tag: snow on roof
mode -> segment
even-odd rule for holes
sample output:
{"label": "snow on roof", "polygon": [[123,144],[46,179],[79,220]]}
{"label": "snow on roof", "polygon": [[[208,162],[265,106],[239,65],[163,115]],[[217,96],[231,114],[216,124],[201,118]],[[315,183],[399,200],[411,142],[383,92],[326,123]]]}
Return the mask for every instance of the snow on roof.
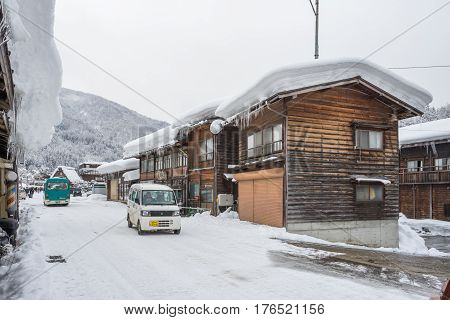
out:
{"label": "snow on roof", "polygon": [[286,67],[275,70],[264,77],[254,85],[235,97],[221,104],[216,112],[217,117],[230,118],[271,97],[278,94],[344,80],[359,77],[406,103],[416,109],[421,110],[432,101],[432,97],[430,93],[393,73],[392,72],[372,63],[358,59],[341,60],[324,62],[323,61]]}
{"label": "snow on roof", "polygon": [[124,158],[128,158],[137,156],[142,153],[155,149],[174,144],[176,143],[176,138],[179,131],[179,127],[168,126],[150,134],[127,143],[124,147]]}
{"label": "snow on roof", "polygon": [[16,126],[18,143],[28,149],[37,149],[48,144],[51,140],[54,131],[54,127],[62,121],[62,114],[59,97],[62,79],[62,69],[60,57],[53,38],[55,1],[51,0],[34,1],[18,0],[4,0],[2,2],[6,10],[6,19],[8,26],[11,31],[10,35],[9,48],[11,52],[10,60],[13,71],[13,79],[15,86],[15,95],[18,113]]}
{"label": "snow on roof", "polygon": [[122,159],[118,160],[108,163],[102,165],[97,168],[97,171],[101,174],[109,174],[118,172],[131,170],[138,169],[139,167],[139,160],[135,158],[131,158],[129,159]]}
{"label": "snow on roof", "polygon": [[352,180],[359,183],[362,182],[378,182],[388,186],[392,182],[384,177],[370,177],[362,175],[355,175],[351,176],[351,180]]}
{"label": "snow on roof", "polygon": [[108,162],[92,161],[87,161],[80,163],[79,166],[84,165],[101,165],[106,163]]}
{"label": "snow on roof", "polygon": [[58,166],[53,172],[50,177],[54,177],[55,173],[60,169],[62,170],[64,174],[71,183],[80,183],[84,182],[82,178],[81,178],[73,167],[62,166]]}
{"label": "snow on roof", "polygon": [[134,170],[130,171],[129,171],[123,174],[122,177],[123,177],[125,182],[133,181],[135,180],[139,180],[140,176],[140,172],[139,169]]}
{"label": "snow on roof", "polygon": [[444,119],[433,121],[407,126],[399,129],[399,139],[400,145],[418,143],[446,139],[450,139],[450,118],[446,118],[448,119]]}
{"label": "snow on roof", "polygon": [[175,126],[179,126],[194,125],[202,121],[207,120],[211,118],[215,118],[216,117],[215,113],[220,104],[226,99],[223,98],[221,99],[216,99],[205,104],[196,107],[189,111],[183,115],[177,120],[174,123]]}

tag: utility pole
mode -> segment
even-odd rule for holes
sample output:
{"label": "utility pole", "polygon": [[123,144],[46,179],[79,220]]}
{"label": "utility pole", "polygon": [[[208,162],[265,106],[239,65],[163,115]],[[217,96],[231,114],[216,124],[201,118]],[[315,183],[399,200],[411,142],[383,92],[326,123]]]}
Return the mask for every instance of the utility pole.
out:
{"label": "utility pole", "polygon": [[319,58],[319,38],[318,34],[319,30],[319,0],[316,0],[315,3],[315,7],[314,5],[312,1],[313,0],[309,0],[310,3],[314,14],[315,16],[315,52],[314,56],[316,60],[317,59]]}

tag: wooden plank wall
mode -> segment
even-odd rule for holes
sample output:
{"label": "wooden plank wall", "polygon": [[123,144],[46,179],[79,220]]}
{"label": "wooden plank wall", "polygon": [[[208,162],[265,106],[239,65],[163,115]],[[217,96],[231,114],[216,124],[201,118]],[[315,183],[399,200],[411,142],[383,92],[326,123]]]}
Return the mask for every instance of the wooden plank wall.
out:
{"label": "wooden plank wall", "polygon": [[[288,194],[287,223],[311,221],[331,221],[375,219],[397,217],[399,210],[398,171],[398,145],[397,122],[392,116],[392,109],[368,95],[341,87],[301,95],[287,102],[289,116],[287,137],[289,164],[288,173]],[[383,175],[394,183],[385,187],[385,204],[381,214],[370,214],[356,207],[354,186],[350,181],[350,176],[355,174],[366,175]],[[392,128],[384,131],[384,151],[355,151],[352,124],[354,120],[382,124],[391,124]]]}

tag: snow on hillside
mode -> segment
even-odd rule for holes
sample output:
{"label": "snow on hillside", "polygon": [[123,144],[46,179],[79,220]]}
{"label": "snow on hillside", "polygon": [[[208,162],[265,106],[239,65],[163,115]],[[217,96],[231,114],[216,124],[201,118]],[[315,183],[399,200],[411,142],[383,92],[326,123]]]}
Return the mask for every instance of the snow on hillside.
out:
{"label": "snow on hillside", "polygon": [[27,149],[35,149],[44,146],[50,142],[54,129],[62,120],[61,109],[58,97],[62,80],[62,68],[59,54],[52,36],[54,27],[54,16],[55,0],[30,1],[22,0],[6,0],[2,2],[6,10],[8,27],[11,31],[9,45],[11,65],[14,72],[13,77],[15,88],[15,99],[18,109],[17,124],[16,124],[18,144]]}
{"label": "snow on hillside", "polygon": [[165,122],[143,116],[116,103],[95,95],[66,89],[61,89],[60,98],[63,114],[63,122],[56,127],[55,133],[49,145],[35,152],[26,152],[25,166],[29,169],[44,169],[50,174],[57,165],[76,167],[81,163],[87,161],[101,161],[110,162],[122,158],[123,145],[129,141],[145,135],[166,126]]}

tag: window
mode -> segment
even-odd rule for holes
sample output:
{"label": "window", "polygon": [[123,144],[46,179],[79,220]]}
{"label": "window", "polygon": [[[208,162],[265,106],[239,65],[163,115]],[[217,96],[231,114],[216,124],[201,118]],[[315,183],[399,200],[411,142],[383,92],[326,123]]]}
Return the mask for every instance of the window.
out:
{"label": "window", "polygon": [[411,160],[407,162],[407,168],[409,172],[414,172],[423,171],[423,161],[421,160]]}
{"label": "window", "polygon": [[204,203],[212,203],[213,201],[213,192],[212,188],[203,188],[205,189],[201,189],[201,202]]}
{"label": "window", "polygon": [[213,143],[213,139],[212,137],[208,139],[201,142],[200,143],[200,161],[205,161],[212,160],[213,158],[214,148]]}
{"label": "window", "polygon": [[147,171],[145,172],[153,172],[154,170],[154,158],[152,155],[147,161]]}
{"label": "window", "polygon": [[440,159],[435,159],[434,162],[435,170],[449,170],[450,168],[450,158],[438,158]]}
{"label": "window", "polygon": [[450,204],[444,204],[444,216],[446,217],[450,217]]}
{"label": "window", "polygon": [[144,157],[142,160],[141,158],[141,174],[142,172],[146,172],[148,171],[147,168],[147,161]]}
{"label": "window", "polygon": [[142,205],[146,206],[149,205],[174,205],[176,204],[176,200],[175,195],[173,191],[159,190],[145,190],[143,191],[142,192]]}
{"label": "window", "polygon": [[282,141],[282,124],[276,124],[278,125],[267,127],[260,131],[255,132],[247,136],[247,154],[248,158],[259,157],[259,156],[268,155],[273,153],[282,151],[283,146]]}
{"label": "window", "polygon": [[171,155],[165,155],[164,158],[164,168],[167,169],[171,168],[172,166]]}
{"label": "window", "polygon": [[159,157],[161,156],[157,157],[156,158],[156,170],[162,170],[163,168],[163,157]]}
{"label": "window", "polygon": [[134,198],[134,202],[137,204],[140,204],[140,193],[139,191],[135,191],[133,194]]}
{"label": "window", "polygon": [[189,186],[189,195],[191,199],[195,198],[199,196],[199,192],[200,188],[199,187],[199,183],[191,182]]}
{"label": "window", "polygon": [[181,152],[177,152],[175,156],[175,167],[183,167],[187,165],[187,159],[186,155]]}
{"label": "window", "polygon": [[365,202],[370,201],[379,202],[383,201],[383,189],[384,189],[382,185],[356,185],[356,201],[359,202]]}
{"label": "window", "polygon": [[47,190],[66,190],[68,189],[68,185],[67,183],[57,182],[51,182],[47,184]]}
{"label": "window", "polygon": [[383,133],[382,131],[378,131],[366,130],[356,129],[355,134],[355,136],[356,148],[361,149],[383,150]]}

